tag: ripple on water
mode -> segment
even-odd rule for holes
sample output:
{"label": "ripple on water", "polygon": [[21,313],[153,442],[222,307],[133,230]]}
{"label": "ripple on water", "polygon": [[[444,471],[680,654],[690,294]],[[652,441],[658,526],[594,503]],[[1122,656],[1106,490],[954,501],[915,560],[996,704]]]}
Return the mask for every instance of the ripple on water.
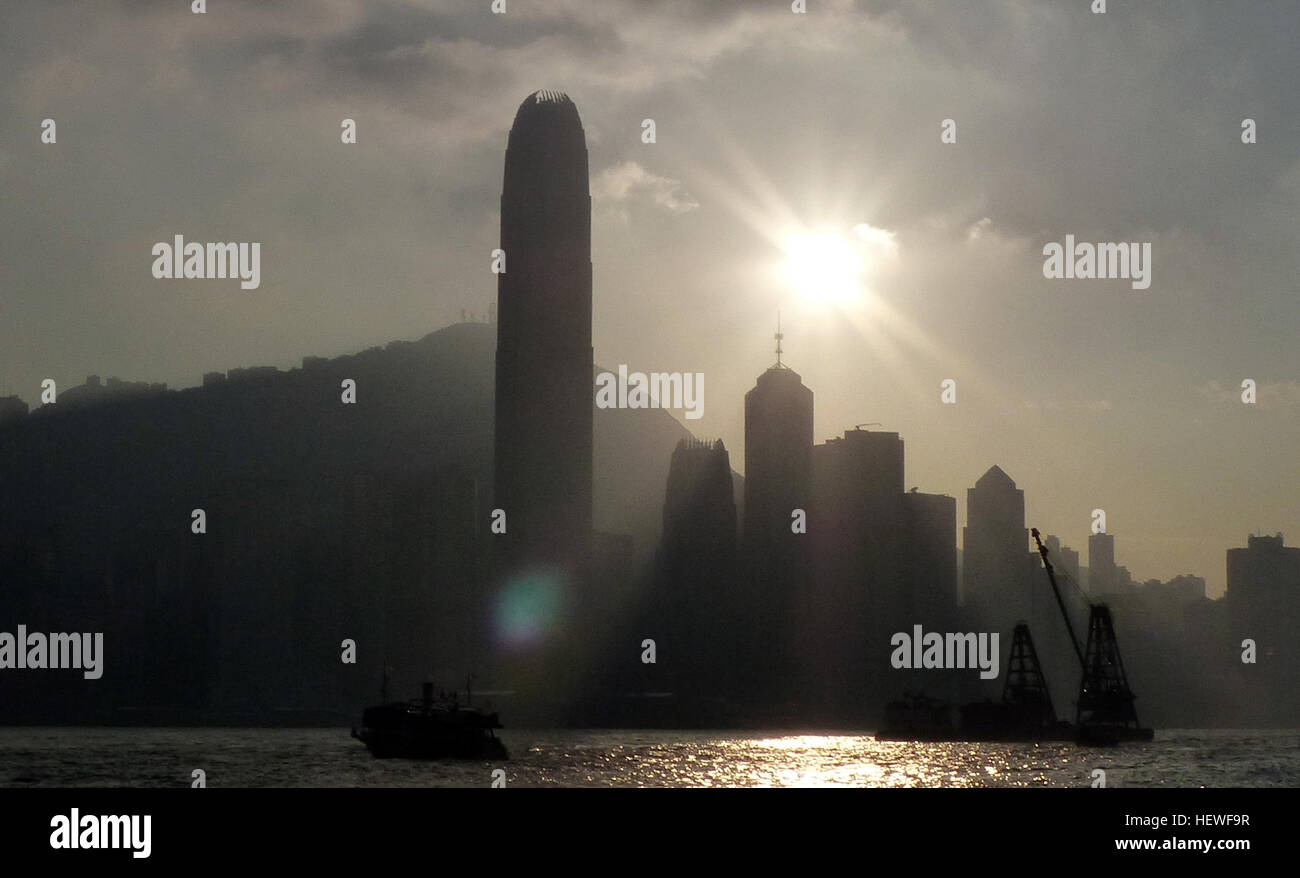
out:
{"label": "ripple on water", "polygon": [[1108,787],[1300,786],[1300,733],[1294,730],[1244,731],[1177,730],[1158,733],[1157,742],[1104,750],[1057,743],[1029,744],[882,742],[869,735],[657,731],[509,730],[502,735],[514,758],[500,766],[491,763],[376,760],[343,729],[92,729],[4,728],[0,730],[0,786],[190,786],[192,769],[203,768],[209,786],[280,787],[360,786],[473,787],[490,785],[492,768],[505,767],[508,786],[747,787],[1040,787],[1091,786],[1093,769],[1104,768]]}

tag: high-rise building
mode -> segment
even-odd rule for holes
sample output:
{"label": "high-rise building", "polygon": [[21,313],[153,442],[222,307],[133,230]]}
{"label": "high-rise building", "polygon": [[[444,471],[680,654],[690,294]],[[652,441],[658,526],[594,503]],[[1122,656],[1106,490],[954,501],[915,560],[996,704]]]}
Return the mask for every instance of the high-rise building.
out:
{"label": "high-rise building", "polygon": [[724,694],[733,682],[732,672],[736,665],[734,626],[740,605],[736,591],[737,513],[728,452],[720,439],[713,443],[695,439],[681,439],[673,453],[667,481],[663,514],[663,532],[657,584],[650,629],[657,635],[659,662],[666,681],[677,693]]}
{"label": "high-rise building", "polygon": [[800,634],[814,662],[809,691],[854,710],[873,709],[882,701],[881,673],[889,658],[889,635],[896,630],[911,630],[912,623],[903,576],[902,504],[904,477],[904,443],[897,433],[854,428],[813,448],[813,512],[811,530],[814,580],[799,608]]}
{"label": "high-rise building", "polygon": [[509,134],[502,191],[500,248],[504,251],[504,270],[498,276],[494,474],[494,503],[506,513],[507,530],[501,541],[510,565],[542,563],[558,567],[570,581],[580,580],[589,559],[592,523],[593,397],[591,214],[585,134],[575,105],[565,94],[543,90],[530,95],[520,106]]}
{"label": "high-rise building", "polygon": [[977,697],[978,675],[955,672],[943,675],[946,679],[936,679],[933,671],[900,671],[887,664],[885,658],[890,652],[887,638],[897,631],[910,632],[918,623],[925,632],[964,631],[957,604],[957,500],[949,495],[922,493],[914,488],[901,496],[900,559],[901,567],[900,588],[894,600],[887,605],[889,614],[881,619],[887,624],[875,643],[872,666],[878,675],[884,670],[884,687],[877,697],[877,708],[907,691],[920,691],[952,698]]}
{"label": "high-rise building", "polygon": [[1251,636],[1259,640],[1294,643],[1294,625],[1300,622],[1300,547],[1285,547],[1282,534],[1249,536],[1246,548],[1227,549],[1227,585],[1225,596],[1229,617],[1243,637]]}
{"label": "high-rise building", "polygon": [[1247,639],[1253,644],[1253,662],[1240,664],[1247,690],[1253,694],[1253,713],[1249,720],[1266,724],[1294,724],[1300,715],[1300,654],[1295,635],[1296,628],[1300,623],[1300,547],[1285,547],[1282,533],[1271,535],[1249,536],[1246,547],[1227,549],[1227,585],[1225,596],[1229,630],[1228,648],[1245,655]]}
{"label": "high-rise building", "polygon": [[801,514],[807,516],[811,498],[813,430],[813,395],[796,372],[781,363],[779,342],[777,363],[765,371],[745,397],[745,467],[742,554],[746,569],[744,584],[746,611],[741,631],[748,674],[746,689],[768,695],[791,692],[797,683],[795,612],[808,579],[808,534],[795,532]]}
{"label": "high-rise building", "polygon": [[1028,551],[1028,530],[1025,526],[1025,494],[1002,469],[995,465],[988,470],[967,493],[967,525],[963,531],[963,586],[965,603],[971,607],[980,623],[1009,636],[1017,621],[1030,621],[1035,590],[1034,573],[1039,566],[1034,555]]}
{"label": "high-rise building", "polygon": [[899,631],[911,633],[916,624],[929,631],[951,631],[957,620],[956,500],[948,496],[904,491],[904,444],[898,433],[855,428],[813,448],[813,514],[811,527],[814,579],[803,602],[804,640],[816,665],[806,690],[841,715],[876,718],[884,703],[916,685],[933,687],[938,681],[930,674],[912,680],[890,665],[891,637]]}
{"label": "high-rise building", "polygon": [[1094,533],[1089,535],[1089,575],[1088,592],[1095,598],[1101,599],[1106,596],[1115,595],[1119,587],[1119,577],[1115,562],[1115,548],[1114,535],[1107,533]]}
{"label": "high-rise building", "polygon": [[902,515],[905,611],[926,630],[955,630],[952,626],[956,621],[957,595],[956,522],[956,499],[947,495],[921,493],[914,488],[902,496]]}

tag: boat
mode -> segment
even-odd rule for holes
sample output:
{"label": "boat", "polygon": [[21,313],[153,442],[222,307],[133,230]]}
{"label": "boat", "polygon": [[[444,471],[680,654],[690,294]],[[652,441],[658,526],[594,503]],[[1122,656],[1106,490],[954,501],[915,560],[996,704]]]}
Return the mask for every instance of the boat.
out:
{"label": "boat", "polygon": [[494,735],[494,730],[503,728],[495,712],[486,712],[467,703],[462,705],[455,693],[434,698],[432,683],[425,682],[420,700],[385,703],[364,709],[359,727],[353,726],[352,736],[362,741],[376,758],[505,760],[509,758],[505,745]]}
{"label": "boat", "polygon": [[1072,724],[1023,705],[987,700],[966,704],[961,708],[960,740],[987,742],[1022,742],[1065,741],[1074,740],[1075,730]]}
{"label": "boat", "polygon": [[1057,719],[1027,624],[1021,622],[1015,627],[1007,664],[1008,668],[1001,701],[986,700],[965,704],[956,712],[949,702],[910,694],[887,705],[883,727],[877,735],[878,740],[990,742],[1068,741],[1075,737],[1074,725]]}
{"label": "boat", "polygon": [[1046,680],[1027,623],[1020,622],[1014,627],[1001,701],[988,700],[966,704],[961,709],[961,739],[967,741],[1026,742],[1070,740],[1074,735],[1074,727],[1068,722],[1057,719]]}
{"label": "boat", "polygon": [[1074,723],[1057,719],[1047,685],[1027,624],[1022,622],[1015,625],[1001,702],[989,700],[963,705],[958,722],[953,723],[951,705],[921,696],[908,696],[887,706],[879,740],[1016,742],[1074,741],[1081,746],[1112,746],[1125,742],[1152,742],[1154,730],[1140,725],[1134,705],[1136,698],[1128,683],[1108,605],[1088,602],[1090,617],[1086,645],[1077,638],[1052,564],[1037,528],[1030,529],[1082,673]]}

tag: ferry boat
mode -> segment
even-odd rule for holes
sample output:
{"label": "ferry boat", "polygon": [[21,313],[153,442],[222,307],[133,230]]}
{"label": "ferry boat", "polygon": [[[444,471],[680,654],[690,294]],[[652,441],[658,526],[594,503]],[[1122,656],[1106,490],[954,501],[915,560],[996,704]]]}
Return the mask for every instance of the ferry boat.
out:
{"label": "ferry boat", "polygon": [[434,699],[432,683],[425,682],[420,700],[385,703],[365,709],[359,727],[353,726],[352,736],[362,741],[376,758],[506,760],[509,756],[504,744],[494,735],[494,730],[502,728],[497,715],[460,702],[455,694]]}

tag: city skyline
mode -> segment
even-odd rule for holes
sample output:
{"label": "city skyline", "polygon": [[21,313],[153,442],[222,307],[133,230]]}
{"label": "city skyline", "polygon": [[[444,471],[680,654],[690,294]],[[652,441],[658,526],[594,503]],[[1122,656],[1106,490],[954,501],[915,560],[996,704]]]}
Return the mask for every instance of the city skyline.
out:
{"label": "city skyline", "polygon": [[[998,844],[1016,860],[1123,862],[1142,852],[1212,853],[1216,863],[1283,849],[1278,797],[1300,786],[1300,158],[1300,0],[394,0],[0,0],[0,786],[12,799],[5,841],[26,860],[285,858],[368,869],[393,846],[440,852],[414,799],[455,789],[923,789],[872,815],[876,848],[966,867]],[[709,834],[724,846],[774,818],[801,832],[766,796],[763,816],[741,814],[655,847],[681,861]],[[534,853],[560,834],[507,808],[484,839]],[[582,838],[627,851],[637,817],[604,809]],[[1100,789],[1048,810],[1009,790]],[[936,792],[996,788],[1015,825],[990,828],[992,794]]]}
{"label": "city skyline", "polygon": [[[1207,584],[1207,597],[1220,599],[1226,592],[1226,574],[1222,579],[1222,586],[1216,591],[1214,587],[1216,580],[1214,576],[1198,570],[1182,569],[1167,576],[1152,576],[1143,571],[1135,570],[1118,560],[1115,548],[1116,534],[1108,530],[1097,532],[1092,530],[1093,518],[1082,524],[1082,530],[1067,532],[1062,543],[1073,555],[1076,564],[1086,570],[1093,569],[1093,550],[1099,545],[1110,548],[1100,556],[1104,569],[1112,567],[1126,571],[1133,584],[1140,586],[1151,580],[1168,580],[1190,576],[1204,579]],[[85,383],[66,387],[59,392],[73,391],[71,397],[63,396],[65,406],[69,398],[79,405],[110,401],[112,393],[146,394],[188,389],[184,387],[169,387],[165,383],[144,381],[125,381],[115,376],[105,379],[96,373],[86,377]],[[295,370],[292,366],[282,370],[275,366],[252,366],[205,373],[204,385],[214,379],[223,381],[226,374],[233,376],[260,374],[282,374]],[[969,528],[969,503],[957,503],[958,529],[964,536],[957,543],[957,549],[967,552],[966,533]],[[1242,539],[1285,535],[1285,531],[1264,527],[1248,531],[1246,535],[1216,550],[1221,551],[1238,548]],[[0,417],[20,417],[20,409],[13,407],[22,396],[15,394],[0,399],[4,404]],[[993,463],[983,475],[995,470],[1007,477],[1005,471],[999,463]],[[1035,552],[1028,547],[1028,541],[1025,553],[1032,565],[1036,563]],[[325,359],[317,356],[308,356],[303,358],[303,368],[306,363]],[[946,490],[935,491],[937,496],[954,497],[958,496]],[[683,422],[674,414],[684,430],[690,430],[690,425]],[[389,344],[410,344],[407,340],[396,339]],[[970,494],[971,486],[956,489]],[[30,407],[29,412],[36,412],[42,406]],[[1023,499],[1024,508],[1028,509],[1028,498]],[[1026,511],[1024,521],[1030,522],[1030,516]],[[736,471],[744,478],[743,468]],[[971,485],[976,485],[980,479],[973,479]],[[1079,552],[1078,545],[1085,546],[1083,552]],[[829,442],[837,441],[837,437],[830,437]],[[858,425],[849,429],[857,430],[863,425]],[[484,321],[492,319],[485,313]],[[696,433],[697,439],[706,434]],[[745,443],[740,440],[739,445],[743,448]],[[1028,524],[1022,530],[1028,533]],[[1126,557],[1120,552],[1119,559]]]}
{"label": "city skyline", "polygon": [[[591,156],[595,362],[708,376],[703,419],[684,422],[696,435],[721,438],[743,470],[743,394],[770,359],[776,311],[782,311],[787,361],[818,396],[813,435],[821,442],[858,423],[877,422],[909,441],[908,485],[957,496],[995,462],[1025,491],[1029,522],[1079,548],[1096,508],[1105,508],[1120,560],[1141,580],[1195,572],[1219,596],[1227,577],[1221,552],[1251,533],[1300,533],[1300,473],[1296,269],[1300,167],[1291,151],[1300,113],[1288,76],[1290,6],[1247,18],[1214,4],[1151,3],[1136,26],[1123,9],[1097,17],[1069,3],[987,9],[823,1],[798,17],[784,4],[610,4],[578,14],[561,3],[522,3],[501,17],[447,4],[387,3],[381,11],[342,0],[327,21],[296,5],[224,4],[221,16],[175,16],[162,5],[96,4],[71,29],[41,3],[7,3],[0,43],[0,170],[8,195],[0,211],[0,388],[36,405],[44,377],[68,388],[92,374],[188,387],[210,371],[343,354],[436,329],[492,301],[491,252],[499,243],[500,150],[519,96],[548,85],[582,102]],[[261,282],[155,280],[149,247],[179,234],[192,241],[261,241]],[[1151,243],[1150,287],[1136,290],[1127,280],[1048,280],[1041,249],[1070,235],[1081,241]],[[803,264],[843,259],[861,276],[829,301],[805,299],[788,265]],[[1236,71],[1214,84],[1168,73],[1183,66]],[[57,143],[39,142],[44,118],[58,122]],[[357,143],[340,143],[341,120],[356,121]],[[1257,403],[1240,402],[1242,380],[1257,381]],[[1258,123],[1258,142],[1241,142],[1245,118]],[[956,381],[956,404],[940,401],[944,380]],[[655,143],[643,142],[644,120],[655,121]],[[955,143],[942,142],[946,119],[955,121]]]}

